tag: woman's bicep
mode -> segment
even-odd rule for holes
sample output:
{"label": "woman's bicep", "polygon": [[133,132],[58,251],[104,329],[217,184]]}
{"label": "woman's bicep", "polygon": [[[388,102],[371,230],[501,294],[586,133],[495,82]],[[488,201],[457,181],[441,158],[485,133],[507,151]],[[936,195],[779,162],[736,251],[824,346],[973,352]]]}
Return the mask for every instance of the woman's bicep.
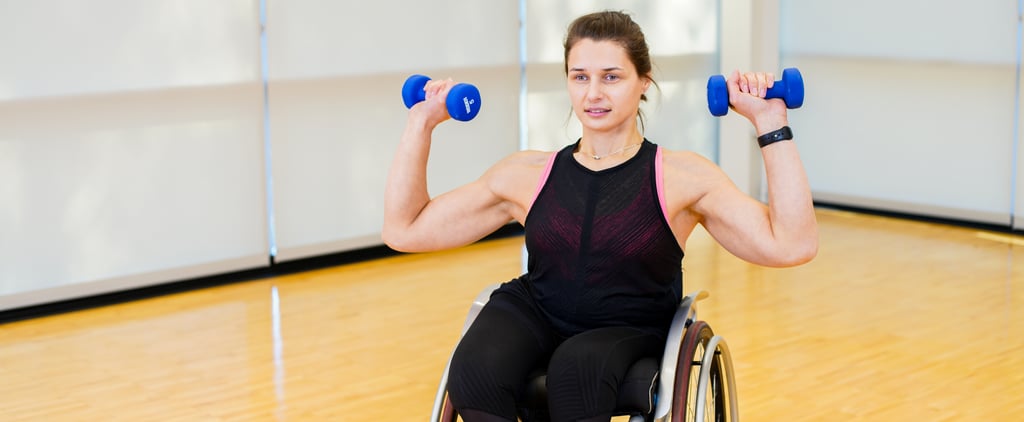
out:
{"label": "woman's bicep", "polygon": [[505,201],[490,190],[485,180],[477,180],[431,199],[411,223],[399,233],[393,233],[385,242],[394,249],[407,252],[423,252],[440,250],[467,245],[486,236],[511,220]]}
{"label": "woman's bicep", "polygon": [[701,217],[701,223],[712,237],[733,255],[756,264],[766,264],[771,234],[771,227],[766,206],[734,188],[724,189],[705,195],[696,208]]}
{"label": "woman's bicep", "polygon": [[699,182],[694,183],[699,191],[689,210],[697,215],[699,222],[717,242],[734,255],[749,262],[761,265],[771,265],[771,248],[772,230],[767,206],[741,191],[722,170],[710,163],[691,175]]}

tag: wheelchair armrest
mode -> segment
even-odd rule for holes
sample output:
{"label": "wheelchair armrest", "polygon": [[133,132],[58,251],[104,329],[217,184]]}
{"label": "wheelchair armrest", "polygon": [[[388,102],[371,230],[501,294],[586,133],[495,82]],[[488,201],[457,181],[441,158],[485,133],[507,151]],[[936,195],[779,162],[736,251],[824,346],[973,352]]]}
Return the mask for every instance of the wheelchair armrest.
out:
{"label": "wheelchair armrest", "polygon": [[656,406],[655,420],[663,420],[671,410],[672,398],[674,394],[674,377],[665,375],[676,373],[681,344],[687,327],[696,320],[696,302],[709,296],[708,292],[701,290],[692,293],[683,298],[675,312],[669,331],[661,362],[658,390],[658,397],[660,397]]}
{"label": "wheelchair armrest", "polygon": [[473,301],[471,305],[470,310],[467,315],[462,332],[463,336],[479,313],[484,305],[488,302],[491,295],[501,284],[492,284],[485,287],[477,296]]}
{"label": "wheelchair armrest", "polygon": [[[501,284],[492,284],[485,287],[477,296],[472,303],[464,324],[460,337],[461,338],[472,324],[484,305],[488,302],[491,295]],[[435,398],[435,403],[433,407],[431,419],[432,422],[439,420],[444,404],[444,400],[446,393],[449,370],[451,362],[451,355],[445,366]]]}

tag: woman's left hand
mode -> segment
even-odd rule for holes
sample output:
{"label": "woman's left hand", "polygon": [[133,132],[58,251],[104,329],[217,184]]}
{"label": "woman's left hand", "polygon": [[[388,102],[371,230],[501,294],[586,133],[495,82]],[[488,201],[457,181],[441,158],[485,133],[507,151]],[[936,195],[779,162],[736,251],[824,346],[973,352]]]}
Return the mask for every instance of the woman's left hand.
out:
{"label": "woman's left hand", "polygon": [[727,85],[729,93],[729,99],[731,108],[751,121],[759,135],[776,130],[788,124],[787,109],[784,101],[780,99],[765,99],[767,90],[773,86],[775,81],[774,74],[765,72],[752,72],[740,73],[737,69],[727,79]]}

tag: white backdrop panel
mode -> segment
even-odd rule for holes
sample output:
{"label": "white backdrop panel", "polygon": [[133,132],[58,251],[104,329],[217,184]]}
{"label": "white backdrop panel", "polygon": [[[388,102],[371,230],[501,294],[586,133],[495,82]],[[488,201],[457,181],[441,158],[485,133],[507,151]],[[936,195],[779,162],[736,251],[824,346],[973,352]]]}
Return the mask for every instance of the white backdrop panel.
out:
{"label": "white backdrop panel", "polygon": [[[427,1],[381,0],[360,3],[357,7],[351,2],[327,0],[293,0],[286,2],[269,1],[267,26],[271,78],[275,81],[299,79],[420,72],[426,69],[475,68],[498,66],[518,65],[518,1],[487,1],[431,0]],[[388,96],[395,91],[394,87],[387,87]],[[434,77],[449,77],[445,73]]]}
{"label": "white backdrop panel", "polygon": [[448,77],[476,85],[482,92],[481,113],[470,123],[448,121],[436,129],[428,171],[429,190],[433,196],[476,179],[492,164],[517,149],[520,74],[518,63],[518,2],[460,2],[441,0],[422,2],[381,1],[363,4],[360,8],[345,7],[335,1],[307,1],[271,4],[268,12],[269,84],[274,191],[273,209],[278,262],[380,244],[385,178],[408,114],[401,100],[401,85],[411,73],[422,73],[439,79]]}
{"label": "white backdrop panel", "polygon": [[536,0],[527,0],[527,60],[531,63],[555,63],[561,65],[564,60],[563,43],[567,28],[573,19],[582,15],[603,10],[623,11],[630,14],[643,30],[652,56],[673,56],[695,54],[715,54],[718,41],[718,0],[697,0],[693,1],[677,0],[594,0],[555,2]]}
{"label": "white backdrop panel", "polygon": [[0,101],[15,99],[206,85],[235,84],[259,80],[258,53],[258,0],[224,0],[220,1],[192,0],[155,1],[111,0],[32,0],[34,1],[0,1],[0,49],[4,56],[0,70]]}
{"label": "white backdrop panel", "polygon": [[[399,92],[406,75],[381,75],[271,84],[271,96],[275,222],[279,261],[381,244],[380,231],[383,220],[383,194],[386,177],[396,145],[404,127],[407,113]],[[476,179],[491,165],[517,148],[518,67],[480,70],[452,70],[450,74],[459,80],[472,81],[482,92],[481,113],[472,122],[447,121],[435,130],[428,170],[429,193],[436,195]]]}
{"label": "white backdrop panel", "polygon": [[1018,0],[988,0],[981,2],[953,0],[868,0],[852,2],[809,0],[781,0],[781,44],[786,54],[803,55],[878,58],[903,60],[945,61],[990,64],[1016,64],[1017,42]]}
{"label": "white backdrop panel", "polygon": [[781,49],[784,67],[797,66],[804,72],[808,98],[802,111],[791,115],[817,201],[997,224],[1008,224],[1012,205],[1015,115],[1019,27],[1017,1],[961,2],[955,0],[892,2],[873,0],[849,4],[803,0],[782,0],[781,5]]}
{"label": "white backdrop panel", "polygon": [[804,72],[807,93],[813,93],[800,111],[790,115],[816,199],[850,205],[1006,224],[1009,217],[1013,156],[1012,151],[1014,109],[1012,92],[1006,89],[1015,83],[1015,70],[1009,66],[995,65],[939,64],[811,57],[793,57],[785,60],[785,66],[797,66]]}
{"label": "white backdrop panel", "polygon": [[259,86],[244,85],[216,90],[168,92],[0,104],[0,197],[5,199],[0,211],[0,248],[0,295],[25,291],[185,267],[244,257],[259,257],[247,264],[266,263],[266,246]]}
{"label": "white backdrop panel", "polygon": [[5,58],[0,73],[0,239],[0,309],[4,309],[259,266],[267,264],[263,155],[262,96],[259,75],[257,2],[253,1],[206,2],[197,0],[153,3],[118,0],[88,1],[0,2],[0,46]]}

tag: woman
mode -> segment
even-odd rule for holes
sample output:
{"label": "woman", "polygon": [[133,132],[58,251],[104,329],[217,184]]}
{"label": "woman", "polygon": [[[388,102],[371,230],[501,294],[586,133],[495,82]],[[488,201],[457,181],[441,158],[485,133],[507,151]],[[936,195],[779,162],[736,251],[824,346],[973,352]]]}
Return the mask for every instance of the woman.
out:
{"label": "woman", "polygon": [[557,421],[609,421],[619,381],[633,362],[645,356],[660,356],[670,321],[681,294],[681,262],[687,238],[698,223],[735,256],[755,264],[778,267],[797,265],[811,260],[817,251],[817,228],[808,182],[789,130],[785,103],[763,98],[774,80],[773,74],[733,72],[727,79],[731,107],[750,121],[760,136],[769,192],[767,206],[742,193],[715,164],[692,152],[665,150],[646,140],[638,128],[639,106],[653,82],[648,48],[641,29],[628,15],[618,12],[601,12],[580,17],[570,25],[565,42],[565,72],[574,114],[582,124],[582,138],[558,152],[522,151],[499,161],[477,180],[432,199],[427,193],[426,168],[432,130],[448,118],[443,100],[454,81],[434,80],[425,87],[427,100],[412,107],[386,184],[383,238],[388,245],[401,251],[432,251],[470,244],[513,220],[523,224],[529,256],[528,273],[498,288],[457,347],[450,366],[449,396],[465,421],[515,421],[516,400],[530,371],[546,366],[551,418]]}

